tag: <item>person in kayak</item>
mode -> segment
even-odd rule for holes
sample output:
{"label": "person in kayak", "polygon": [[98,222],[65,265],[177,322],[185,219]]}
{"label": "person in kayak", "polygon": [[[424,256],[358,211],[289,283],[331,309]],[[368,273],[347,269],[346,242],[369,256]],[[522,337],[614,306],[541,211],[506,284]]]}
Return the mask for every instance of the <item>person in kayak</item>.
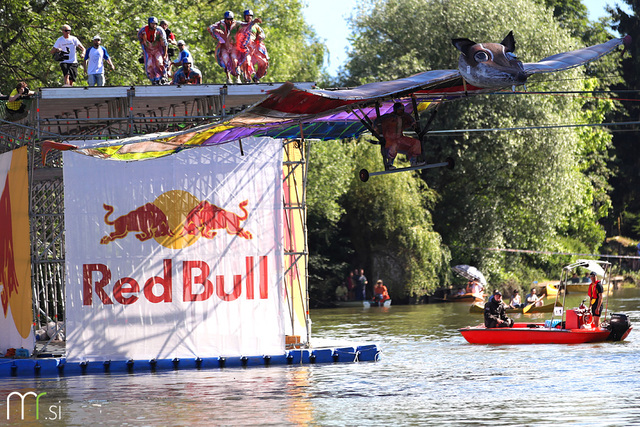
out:
{"label": "person in kayak", "polygon": [[600,319],[602,307],[603,295],[603,287],[600,280],[598,280],[595,272],[591,272],[590,275],[591,284],[589,286],[588,291],[588,295],[590,299],[590,307],[593,319],[592,323],[595,328],[599,327],[600,323]]}
{"label": "person in kayak", "polygon": [[502,301],[502,296],[501,292],[496,290],[493,295],[493,297],[485,304],[484,313],[484,322],[486,328],[513,327],[514,321],[505,314],[505,307]]}

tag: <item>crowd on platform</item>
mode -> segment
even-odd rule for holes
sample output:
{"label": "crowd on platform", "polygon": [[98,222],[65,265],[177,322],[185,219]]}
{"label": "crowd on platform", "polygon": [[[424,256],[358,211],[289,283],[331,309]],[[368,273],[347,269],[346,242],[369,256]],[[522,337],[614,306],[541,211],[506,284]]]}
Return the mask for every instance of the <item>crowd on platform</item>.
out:
{"label": "crowd on platform", "polygon": [[[255,18],[252,10],[248,9],[243,12],[243,22],[236,21],[232,11],[225,12],[223,19],[208,27],[208,31],[216,44],[216,61],[224,69],[226,76],[226,83],[258,83],[266,74],[269,64],[269,58],[264,41],[266,37],[264,30],[260,27],[261,19]],[[142,55],[139,59],[152,85],[163,85],[168,84],[181,85],[202,84],[202,72],[195,66],[193,57],[184,40],[178,40],[169,28],[168,22],[152,16],[148,18],[147,23],[136,33],[142,49]],[[56,40],[50,52],[59,63],[63,76],[63,87],[71,87],[78,79],[78,65],[81,64],[86,73],[89,86],[105,86],[105,63],[115,70],[113,62],[99,35],[94,36],[91,47],[86,49],[79,39],[71,34],[72,28],[66,24],[61,27],[62,35]]]}

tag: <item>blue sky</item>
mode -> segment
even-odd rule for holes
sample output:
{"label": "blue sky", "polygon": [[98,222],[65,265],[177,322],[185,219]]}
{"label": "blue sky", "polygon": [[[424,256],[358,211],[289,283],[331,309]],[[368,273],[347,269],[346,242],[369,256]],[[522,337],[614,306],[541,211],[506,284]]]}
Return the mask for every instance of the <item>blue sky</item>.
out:
{"label": "blue sky", "polygon": [[[354,11],[358,0],[308,0],[308,6],[304,11],[304,15],[307,22],[313,27],[320,38],[325,40],[329,50],[329,64],[325,64],[330,75],[335,76],[338,68],[346,61],[346,50],[348,43],[346,39],[349,33],[349,29],[346,20]],[[616,1],[610,0],[583,0],[589,11],[589,19],[595,20],[605,14],[605,8],[606,4],[616,4]]]}

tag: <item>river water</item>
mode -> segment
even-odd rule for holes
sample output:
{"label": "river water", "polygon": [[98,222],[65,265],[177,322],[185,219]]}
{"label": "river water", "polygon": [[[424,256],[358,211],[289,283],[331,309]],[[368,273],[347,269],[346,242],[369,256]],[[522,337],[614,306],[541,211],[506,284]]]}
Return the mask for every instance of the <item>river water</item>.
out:
{"label": "river water", "polygon": [[[351,340],[379,344],[382,350],[380,362],[349,363],[191,371],[160,372],[155,374],[94,375],[47,379],[19,378],[0,378],[0,426],[6,422],[6,396],[13,391],[47,393],[41,397],[37,424],[34,404],[26,404],[24,422],[20,421],[19,405],[11,406],[11,425],[122,425],[126,426],[189,425],[315,425],[332,426],[355,425],[549,425],[616,426],[640,425],[640,329],[632,331],[625,342],[571,345],[478,346],[467,344],[456,328],[479,323],[482,315],[469,314],[468,305],[451,303],[381,308],[345,308],[312,311],[313,337]],[[628,314],[634,325],[640,325],[640,289],[624,289],[613,293],[608,310]],[[550,315],[536,314],[525,318],[542,320]],[[580,302],[575,296],[568,304],[571,308]]]}

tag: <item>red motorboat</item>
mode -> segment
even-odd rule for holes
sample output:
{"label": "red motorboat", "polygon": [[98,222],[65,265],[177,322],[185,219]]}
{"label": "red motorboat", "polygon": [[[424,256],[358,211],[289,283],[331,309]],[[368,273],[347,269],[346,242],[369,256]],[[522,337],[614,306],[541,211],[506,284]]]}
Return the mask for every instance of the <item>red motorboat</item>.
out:
{"label": "red motorboat", "polygon": [[[625,314],[613,314],[608,325],[603,324],[600,328],[595,328],[573,325],[567,320],[563,329],[560,322],[553,328],[547,323],[516,323],[510,328],[487,328],[483,325],[463,328],[459,330],[465,339],[471,344],[571,344],[609,341],[622,341],[627,337],[632,328]],[[572,317],[568,314],[578,310],[567,310],[567,318]]]}
{"label": "red motorboat", "polygon": [[[591,322],[591,313],[582,303],[578,308],[564,311],[562,307],[555,307],[553,316],[559,316],[559,320],[552,318],[544,323],[516,323],[510,328],[487,328],[483,325],[459,329],[464,338],[470,343],[475,344],[570,344],[612,341],[623,341],[628,335],[632,328],[627,316],[620,313],[614,313],[607,319],[606,308],[600,327],[592,327]],[[579,267],[586,267],[601,274],[605,283],[610,283],[608,279],[610,267],[610,263],[601,261],[585,260],[579,260],[578,262],[563,269],[563,278],[567,278],[573,269]]]}

